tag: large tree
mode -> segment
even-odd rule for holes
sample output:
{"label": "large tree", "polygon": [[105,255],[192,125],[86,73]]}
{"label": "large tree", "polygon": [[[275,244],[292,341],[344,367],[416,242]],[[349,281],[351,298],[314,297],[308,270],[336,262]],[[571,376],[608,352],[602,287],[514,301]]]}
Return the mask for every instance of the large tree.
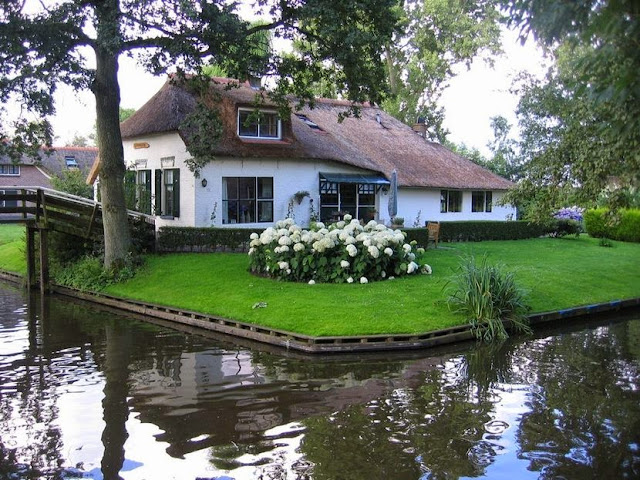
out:
{"label": "large tree", "polygon": [[427,133],[430,138],[443,142],[447,132],[443,129],[444,111],[438,103],[444,89],[455,75],[456,67],[462,65],[469,66],[474,58],[482,52],[493,54],[487,60],[500,51],[500,21],[502,17],[496,0],[480,0],[471,2],[463,0],[406,0],[400,12],[403,29],[394,35],[393,41],[386,45],[385,57],[391,94],[383,104],[384,110],[410,126],[422,117],[428,128]]}
{"label": "large tree", "polygon": [[[386,86],[382,57],[382,46],[388,44],[397,21],[393,8],[397,0],[365,0],[336,2],[331,0],[255,0],[252,4],[254,11],[268,16],[268,23],[253,26],[238,15],[236,2],[221,0],[84,0],[32,1],[0,0],[0,103],[16,102],[43,118],[38,121],[19,120],[10,129],[2,122],[0,138],[13,140],[0,142],[0,149],[15,154],[41,142],[51,143],[51,127],[45,118],[55,112],[53,94],[58,84],[63,83],[78,89],[91,89],[96,99],[97,143],[101,156],[100,183],[105,231],[105,267],[115,266],[126,256],[130,245],[123,184],[125,169],[119,122],[120,89],[117,76],[120,55],[137,55],[143,65],[153,73],[160,74],[172,68],[189,73],[199,73],[202,61],[219,65],[232,76],[244,78],[250,75],[270,75],[277,81],[274,98],[284,104],[288,93],[293,93],[303,101],[312,99],[311,85],[331,75],[343,86],[346,98],[355,102],[382,100]],[[254,33],[268,29],[276,37],[305,40],[307,47],[293,57],[274,54],[265,63],[263,58],[254,58],[262,50],[254,43],[263,37]]]}
{"label": "large tree", "polygon": [[544,80],[530,79],[522,83],[519,113],[521,131],[520,151],[526,164],[524,180],[510,196],[531,201],[530,213],[535,217],[543,217],[563,203],[576,201],[588,206],[604,191],[610,191],[609,200],[612,207],[624,206],[622,192],[637,189],[640,184],[640,45],[640,3],[634,0],[583,0],[579,2],[560,2],[552,0],[503,0],[510,9],[512,21],[521,27],[524,34],[532,33],[556,60]]}

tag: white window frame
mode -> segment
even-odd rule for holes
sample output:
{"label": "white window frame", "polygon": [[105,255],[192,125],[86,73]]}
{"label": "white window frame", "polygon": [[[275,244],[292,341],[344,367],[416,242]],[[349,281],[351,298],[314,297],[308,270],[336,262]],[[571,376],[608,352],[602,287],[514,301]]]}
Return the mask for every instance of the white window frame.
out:
{"label": "white window frame", "polygon": [[[10,164],[1,164],[0,167],[0,176],[20,176],[20,165]],[[10,169],[12,170],[14,171],[10,171]]]}
{"label": "white window frame", "polygon": [[240,129],[241,125],[240,118],[242,112],[249,112],[250,115],[256,109],[244,108],[238,108],[237,115],[237,119],[236,132],[239,137],[245,139],[274,140],[272,141],[282,140],[282,123],[280,118],[276,110],[266,110],[260,109],[258,113],[263,114],[275,115],[277,120],[277,136],[265,136],[261,135],[261,124],[258,120],[257,125],[257,136],[241,134]]}

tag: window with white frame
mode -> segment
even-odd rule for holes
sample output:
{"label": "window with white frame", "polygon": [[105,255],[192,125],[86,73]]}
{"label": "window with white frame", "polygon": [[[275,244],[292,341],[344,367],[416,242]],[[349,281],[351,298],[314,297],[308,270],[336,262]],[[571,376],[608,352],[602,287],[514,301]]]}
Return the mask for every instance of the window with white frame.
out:
{"label": "window with white frame", "polygon": [[237,133],[240,138],[268,139],[277,140],[281,138],[281,122],[276,111],[248,109],[238,109]]}
{"label": "window with white frame", "polygon": [[472,212],[492,212],[492,191],[472,191]]}
{"label": "window with white frame", "polygon": [[441,190],[441,213],[453,213],[462,211],[462,191],[456,190]]}
{"label": "window with white frame", "polygon": [[222,177],[222,224],[256,223],[273,222],[273,206],[274,194],[272,177]]}
{"label": "window with white frame", "polygon": [[19,176],[20,174],[20,165],[10,164],[1,164],[0,167],[0,175],[7,176]]}

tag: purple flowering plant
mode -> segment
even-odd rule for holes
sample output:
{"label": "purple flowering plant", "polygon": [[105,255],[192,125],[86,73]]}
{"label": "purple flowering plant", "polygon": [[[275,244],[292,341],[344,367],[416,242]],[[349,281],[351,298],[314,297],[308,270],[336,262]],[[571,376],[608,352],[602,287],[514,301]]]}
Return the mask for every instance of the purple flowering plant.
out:
{"label": "purple flowering plant", "polygon": [[583,211],[585,210],[576,206],[572,206],[574,207],[569,207],[563,208],[554,213],[553,218],[560,220],[573,220],[580,223],[583,219]]}

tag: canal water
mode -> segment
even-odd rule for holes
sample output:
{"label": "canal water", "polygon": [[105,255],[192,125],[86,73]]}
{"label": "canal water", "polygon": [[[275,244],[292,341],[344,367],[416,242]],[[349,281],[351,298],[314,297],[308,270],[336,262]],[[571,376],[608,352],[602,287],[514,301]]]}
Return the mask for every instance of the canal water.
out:
{"label": "canal water", "polygon": [[640,478],[640,314],[578,323],[492,346],[470,344],[418,353],[311,358],[263,347],[245,346],[107,312],[61,297],[26,296],[20,289],[0,283],[0,478],[183,479],[452,479],[467,478],[544,479]]}

